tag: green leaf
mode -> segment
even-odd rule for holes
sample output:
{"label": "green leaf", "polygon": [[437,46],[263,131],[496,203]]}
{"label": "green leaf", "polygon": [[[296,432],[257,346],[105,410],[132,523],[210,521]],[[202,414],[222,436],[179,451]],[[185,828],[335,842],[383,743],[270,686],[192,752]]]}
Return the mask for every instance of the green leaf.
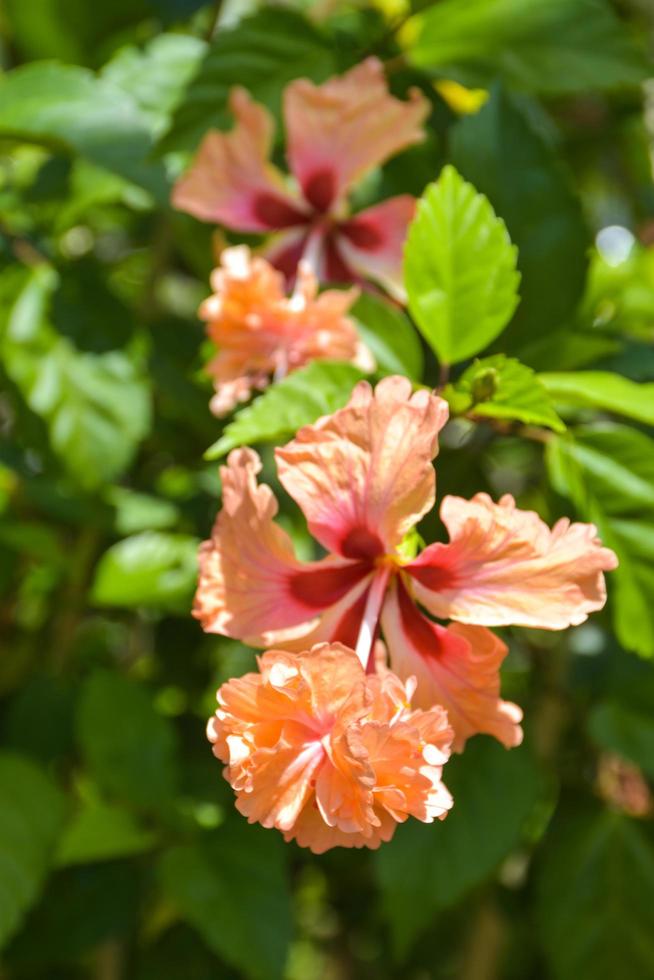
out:
{"label": "green leaf", "polygon": [[320,32],[295,12],[278,7],[273,10],[263,9],[230,29],[221,30],[212,42],[209,50],[187,90],[183,100],[162,143],[162,150],[194,150],[208,129],[228,127],[233,121],[227,106],[229,91],[233,86],[245,84],[252,97],[274,111],[278,110],[283,88],[295,78],[306,77],[320,83],[336,71],[332,46]]}
{"label": "green leaf", "polygon": [[197,71],[208,46],[205,41],[189,35],[172,33],[155,36],[143,50],[131,45],[121,48],[102,70],[99,76],[129,94],[149,120],[153,134],[160,134],[167,125],[170,117],[180,102],[186,88]]}
{"label": "green leaf", "polygon": [[17,755],[3,752],[0,756],[0,948],[4,945],[20,924],[25,914],[37,899],[51,862],[58,834],[64,818],[64,800],[59,791],[36,765]]}
{"label": "green leaf", "polygon": [[305,367],[288,375],[285,379],[270,387],[250,405],[238,412],[232,422],[227,425],[221,438],[205,452],[205,459],[218,459],[237,446],[261,442],[279,442],[291,437],[302,426],[313,423],[317,418],[335,411],[346,403],[354,386],[364,376],[360,370],[345,362],[314,361]]}
{"label": "green leaf", "polygon": [[188,535],[146,531],[126,538],[110,547],[103,555],[96,569],[90,598],[96,605],[135,608],[142,606],[183,611],[188,611],[197,575],[197,557],[198,539]]}
{"label": "green leaf", "polygon": [[91,72],[81,67],[47,62],[40,62],[22,66],[0,77],[0,136],[8,137],[52,145],[81,156],[147,189],[163,204],[167,201],[168,194],[163,166],[147,159],[153,145],[150,121],[129,93],[108,81],[99,79]]}
{"label": "green leaf", "polygon": [[654,383],[639,384],[614,373],[605,371],[587,371],[589,372],[545,373],[539,375],[539,379],[554,400],[562,406],[587,407],[627,416],[645,424],[654,425]]}
{"label": "green leaf", "polygon": [[405,252],[405,280],[410,311],[422,333],[442,363],[451,364],[473,356],[494,340],[507,324],[518,303],[519,274],[516,270],[517,250],[511,243],[504,222],[497,217],[487,199],[462,179],[452,166],[443,169],[438,181],[428,187],[418,205],[417,214],[410,226]]}
{"label": "green leaf", "polygon": [[594,980],[614,980],[618,977],[646,978],[654,974],[654,933],[651,927],[651,905],[654,892],[654,850],[650,841],[636,822],[614,812],[576,814],[561,822],[543,854],[539,893],[539,925],[554,980],[577,980],[588,977]]}
{"label": "green leaf", "polygon": [[85,763],[99,786],[109,794],[136,806],[149,809],[166,803],[172,797],[177,779],[177,766],[175,734],[170,721],[156,712],[145,688],[119,674],[99,669],[87,681],[82,692],[77,712],[77,734]]}
{"label": "green leaf", "polygon": [[132,460],[138,444],[149,430],[151,420],[149,387],[144,377],[122,351],[111,351],[101,354],[80,353],[68,339],[60,336],[45,320],[47,306],[58,281],[56,274],[48,265],[34,267],[25,286],[10,311],[4,330],[0,334],[0,356],[8,376],[19,389],[32,411],[44,419],[48,427],[51,446],[71,475],[82,488],[92,490],[120,474]]}
{"label": "green leaf", "polygon": [[417,382],[421,381],[423,369],[423,359],[422,348],[416,331],[409,319],[399,308],[374,296],[370,293],[362,293],[350,313],[356,319],[360,336],[374,356],[378,370],[385,374],[402,374]]}
{"label": "green leaf", "polygon": [[153,832],[142,829],[132,815],[125,809],[96,801],[84,805],[75,815],[72,821],[66,829],[59,843],[56,856],[56,864],[60,867],[114,859],[142,853],[151,849],[157,840]]}
{"label": "green leaf", "polygon": [[654,550],[654,441],[642,433],[623,425],[605,424],[579,428],[567,438],[552,439],[547,445],[546,458],[551,481],[556,490],[573,501],[581,517],[596,524],[604,543],[618,554],[620,565],[610,576],[608,585],[617,637],[624,647],[646,656],[654,655],[654,571],[651,560]]}
{"label": "green leaf", "polygon": [[441,394],[449,402],[452,414],[467,414],[474,417],[516,420],[528,425],[544,426],[559,432],[565,431],[565,426],[555,411],[547,392],[532,370],[515,359],[499,354],[473,363],[454,384],[447,385]]}
{"label": "green leaf", "polygon": [[242,818],[235,818],[194,844],[175,847],[165,854],[161,863],[161,875],[165,891],[179,908],[182,914],[199,932],[209,947],[233,965],[242,975],[253,980],[281,980],[291,933],[290,895],[285,870],[285,847],[280,834],[249,825]]}
{"label": "green leaf", "polygon": [[588,730],[594,741],[604,749],[615,752],[634,763],[654,779],[654,721],[651,715],[616,702],[609,701],[600,703],[594,707],[588,720]]}
{"label": "green leaf", "polygon": [[[496,87],[489,100],[478,113],[468,116],[453,127],[451,138],[452,161],[466,179],[487,196],[493,207],[506,223],[511,239],[518,248],[518,266],[521,273],[520,304],[513,322],[501,341],[506,349],[507,343],[523,360],[522,347],[542,334],[550,334],[554,326],[562,325],[572,317],[582,297],[587,269],[588,236],[579,201],[561,161],[514,100]],[[554,352],[554,366],[559,367],[560,344]]]}
{"label": "green leaf", "polygon": [[381,848],[375,857],[384,910],[396,949],[400,955],[405,955],[414,940],[440,910],[456,903],[472,888],[488,877],[507,854],[522,841],[525,822],[532,812],[541,792],[541,780],[535,763],[523,748],[508,752],[493,740],[482,736],[469,743],[464,754],[453,758],[444,769],[444,781],[456,801],[454,807],[442,823],[427,825],[411,820],[399,827],[392,841]]}
{"label": "green leaf", "polygon": [[417,39],[408,52],[411,61],[418,67],[432,69],[440,75],[457,79],[465,84],[485,86],[499,75],[510,85],[548,95],[611,89],[637,85],[645,77],[647,69],[644,54],[635,46],[607,0],[468,0],[463,4],[456,0],[444,0],[432,6],[417,20],[420,27]]}
{"label": "green leaf", "polygon": [[176,524],[179,519],[179,509],[170,501],[151,495],[137,492],[125,487],[113,486],[108,488],[104,496],[106,501],[115,508],[115,528],[118,534],[125,536],[146,530],[160,530],[168,528]]}

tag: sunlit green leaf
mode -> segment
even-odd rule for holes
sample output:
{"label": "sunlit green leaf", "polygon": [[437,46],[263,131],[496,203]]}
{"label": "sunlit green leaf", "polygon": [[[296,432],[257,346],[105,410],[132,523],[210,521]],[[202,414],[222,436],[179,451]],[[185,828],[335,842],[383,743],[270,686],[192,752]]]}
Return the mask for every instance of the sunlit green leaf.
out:
{"label": "sunlit green leaf", "polygon": [[315,361],[303,368],[290,374],[286,378],[270,387],[250,405],[239,411],[231,422],[226,425],[223,436],[206,451],[205,459],[218,459],[235,447],[260,442],[283,441],[291,436],[300,428],[315,421],[320,416],[331,413],[345,404],[354,386],[363,376],[362,372],[348,363],[340,362]]}
{"label": "sunlit green leaf", "polygon": [[641,432],[622,425],[605,424],[594,427],[581,427],[567,438],[554,439],[548,443],[546,456],[551,480],[557,491],[573,500],[581,517],[596,524],[604,543],[616,551],[620,563],[608,580],[617,637],[625,647],[646,656],[654,656],[654,570],[651,559],[654,542],[654,441]]}
{"label": "sunlit green leaf", "polygon": [[197,555],[198,539],[188,535],[149,531],[130,536],[111,546],[103,555],[96,569],[91,594],[92,601],[98,605],[132,608],[146,606],[184,611],[188,609],[197,574]]}
{"label": "sunlit green leaf", "polygon": [[487,199],[462,179],[453,167],[447,166],[436,183],[429,186],[419,203],[416,216],[410,227],[405,252],[405,278],[409,308],[421,331],[442,362],[448,364],[461,361],[481,351],[504,329],[517,305],[519,277],[516,267],[517,254],[502,220],[495,215]]}
{"label": "sunlit green leaf", "polygon": [[484,85],[499,75],[512,85],[548,94],[556,94],[602,90],[637,84],[643,79],[646,69],[644,54],[638,50],[616,16],[608,0],[465,0],[445,0],[430,7],[419,19],[420,29],[416,42],[409,47],[410,58],[417,66],[431,69],[446,77],[453,77],[467,84]]}
{"label": "sunlit green leaf", "polygon": [[546,373],[539,375],[539,379],[555,402],[560,406],[587,407],[623,415],[650,425],[654,425],[654,383],[646,384],[638,384],[617,374],[605,371],[588,371],[586,372]]}
{"label": "sunlit green leaf", "polygon": [[92,802],[85,805],[77,812],[61,837],[56,856],[56,864],[61,867],[77,864],[82,864],[139,854],[151,849],[157,839],[153,833],[140,827],[132,815],[126,810],[116,806],[96,802]]}
{"label": "sunlit green leaf", "polygon": [[565,431],[565,426],[555,411],[547,392],[532,370],[515,359],[500,354],[474,362],[455,383],[446,386],[441,394],[449,401],[452,414],[467,414],[474,417],[516,420],[528,425],[545,426],[559,432]]}

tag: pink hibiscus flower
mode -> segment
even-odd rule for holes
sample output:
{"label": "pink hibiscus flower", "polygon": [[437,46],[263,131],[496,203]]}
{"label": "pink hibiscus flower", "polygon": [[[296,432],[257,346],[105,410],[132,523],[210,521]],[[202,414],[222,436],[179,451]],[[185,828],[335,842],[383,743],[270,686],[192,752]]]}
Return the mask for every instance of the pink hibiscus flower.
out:
{"label": "pink hibiscus flower", "polygon": [[404,685],[389,671],[367,676],[354,652],[339,644],[322,644],[298,655],[271,649],[259,659],[260,671],[225,683],[217,693],[219,708],[207,727],[214,754],[226,764],[225,775],[237,794],[237,808],[250,821],[281,830],[286,838],[319,854],[335,846],[375,848],[392,837],[397,825],[412,815],[426,824],[445,817],[453,801],[441,781],[442,767],[449,757],[452,735],[444,709],[410,710],[414,684]]}
{"label": "pink hibiscus flower", "polygon": [[[499,670],[508,648],[487,627],[514,625],[557,630],[581,623],[606,602],[603,572],[617,566],[615,554],[602,546],[592,525],[560,520],[551,531],[535,513],[519,511],[510,495],[496,503],[482,493],[469,500],[449,496],[442,501],[441,514],[451,542],[431,545],[415,558],[407,558],[400,546],[406,534],[434,504],[436,439],[448,416],[447,402],[425,390],[412,394],[408,379],[390,376],[373,390],[367,382],[358,383],[347,406],[307,427],[275,454],[281,483],[303,510],[311,533],[330,555],[310,564],[297,561],[288,535],[274,521],[278,506],[270,488],[257,484],[258,456],[250,449],[234,450],[222,471],[223,503],[210,539],[201,546],[199,584],[193,611],[205,630],[242,639],[250,644],[304,651],[317,642],[340,642],[355,650],[366,670],[374,669],[372,653],[375,638],[381,628],[393,670],[401,679],[417,678],[416,706],[443,705],[455,733],[455,748],[460,749],[468,737],[479,732],[493,735],[509,748],[521,742],[521,709],[501,699]],[[445,626],[430,617],[454,621]]]}
{"label": "pink hibiscus flower", "polygon": [[415,200],[411,195],[399,195],[352,216],[349,212],[347,196],[353,184],[394,154],[423,138],[422,124],[429,111],[428,101],[415,89],[409,93],[409,102],[402,102],[389,94],[381,61],[371,57],[342,76],[317,86],[305,79],[295,80],[285,88],[283,106],[289,167],[298,184],[297,192],[287,187],[280,171],[270,163],[274,125],[269,112],[240,87],[231,91],[230,106],[237,122],[230,132],[211,131],[204,139],[192,167],[175,185],[172,198],[174,206],[206,221],[214,221],[240,232],[279,232],[267,257],[291,280],[302,257],[309,263],[320,281],[345,282],[371,278],[396,296],[402,294],[402,250],[407,227],[414,214]]}

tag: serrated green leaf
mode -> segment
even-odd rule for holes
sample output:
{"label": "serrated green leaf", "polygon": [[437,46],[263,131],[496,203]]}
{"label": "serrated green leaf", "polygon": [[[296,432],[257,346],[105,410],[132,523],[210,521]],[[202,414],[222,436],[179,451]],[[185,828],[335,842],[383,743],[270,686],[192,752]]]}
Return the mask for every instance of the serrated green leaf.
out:
{"label": "serrated green leaf", "polygon": [[0,78],[0,136],[54,145],[81,156],[147,189],[163,204],[168,195],[164,170],[161,164],[147,159],[152,149],[153,141],[150,121],[126,91],[80,67],[49,62],[40,62],[21,66]]}
{"label": "serrated green leaf", "polygon": [[539,926],[554,980],[577,980],[588,977],[594,980],[613,980],[617,977],[648,977],[654,973],[654,934],[651,928],[651,902],[654,891],[654,848],[637,822],[614,812],[574,814],[560,821],[542,856],[539,886]]}
{"label": "serrated green leaf", "polygon": [[120,674],[98,669],[87,681],[82,691],[77,714],[77,733],[83,757],[97,784],[109,794],[137,806],[149,809],[166,803],[173,794],[177,778],[175,733],[169,720],[156,712],[146,689]]}
{"label": "serrated green leaf", "polygon": [[160,866],[164,890],[179,908],[182,914],[199,932],[209,947],[252,980],[281,980],[291,932],[290,896],[285,871],[285,846],[279,834],[248,825],[244,820],[233,818],[214,833],[193,844],[175,847],[165,854]]}
{"label": "serrated green leaf", "polygon": [[210,128],[224,128],[233,122],[227,107],[229,91],[233,86],[245,84],[254,99],[263,103],[274,112],[278,110],[283,88],[296,77],[307,77],[317,82],[323,81],[336,71],[333,48],[320,31],[295,12],[278,7],[273,10],[262,9],[230,29],[221,30],[212,42],[209,50],[187,90],[161,145],[162,150],[193,151]]}
{"label": "serrated green leaf", "polygon": [[[518,248],[518,267],[521,273],[520,305],[510,326],[502,338],[503,351],[515,352],[524,361],[522,350],[543,335],[549,338],[553,328],[566,324],[573,318],[583,293],[586,278],[589,238],[578,197],[562,161],[516,100],[495,86],[490,98],[478,113],[466,117],[454,126],[451,135],[451,160],[462,175],[487,197],[498,215],[505,221],[512,240]],[[552,351],[552,365],[560,370],[561,342]]]}
{"label": "serrated green leaf", "polygon": [[546,457],[550,478],[556,490],[573,501],[581,517],[596,524],[604,543],[618,554],[619,565],[608,581],[616,633],[623,646],[648,657],[654,655],[654,571],[652,567],[650,547],[654,544],[654,441],[641,432],[622,425],[581,426],[566,438],[551,439],[546,448]]}
{"label": "serrated green leaf", "polygon": [[604,371],[586,371],[588,372],[544,373],[539,375],[539,379],[556,403],[561,405],[563,410],[565,406],[589,407],[626,416],[649,425],[654,425],[654,383],[639,384],[612,372]]}
{"label": "serrated green leaf", "polygon": [[394,839],[375,854],[375,861],[385,914],[397,952],[404,956],[412,943],[439,910],[455,904],[473,887],[488,877],[499,863],[522,839],[524,824],[537,802],[542,790],[540,776],[535,763],[524,748],[508,752],[491,739],[481,737],[470,742],[462,756],[455,756],[445,767],[443,779],[455,800],[455,806],[442,823],[424,825],[412,820],[398,827]]}
{"label": "serrated green leaf", "polygon": [[146,531],[126,538],[110,547],[102,556],[96,569],[91,591],[91,602],[101,606],[136,608],[142,606],[183,611],[188,611],[197,575],[197,549],[200,541],[193,536],[152,531]]}
{"label": "serrated green leaf", "polygon": [[37,766],[21,756],[3,752],[0,756],[0,948],[4,945],[20,924],[25,914],[37,898],[53,856],[57,837],[64,819],[65,806],[63,796]]}
{"label": "serrated green leaf", "polygon": [[606,0],[468,0],[463,4],[456,0],[445,0],[431,6],[418,20],[419,28],[417,39],[409,48],[409,59],[418,67],[427,68],[470,85],[485,85],[499,76],[512,86],[550,95],[610,89],[637,85],[647,73],[645,54],[638,49]]}
{"label": "serrated green leaf", "polygon": [[363,377],[363,373],[352,365],[342,362],[315,361],[270,387],[250,405],[240,411],[225,428],[223,436],[206,451],[205,459],[218,459],[237,446],[261,442],[281,441],[288,438],[304,425],[310,424],[323,415],[332,413],[346,403],[355,384]]}
{"label": "serrated green leaf", "polygon": [[493,341],[508,323],[518,303],[519,274],[516,270],[517,251],[511,243],[504,222],[497,217],[487,199],[462,179],[452,166],[443,169],[438,181],[428,187],[418,205],[416,216],[410,226],[405,251],[405,280],[410,311],[423,335],[443,364],[456,363],[476,354]]}
{"label": "serrated green leaf", "polygon": [[46,422],[53,451],[81,487],[90,490],[119,475],[132,459],[138,444],[150,428],[151,416],[149,387],[144,376],[121,350],[95,354],[79,352],[66,337],[61,337],[45,319],[47,307],[58,280],[53,268],[44,265],[35,267],[9,313],[5,326],[0,332],[0,358],[7,374],[20,391],[30,408]]}
{"label": "serrated green leaf", "polygon": [[609,701],[600,703],[593,708],[588,720],[588,730],[594,741],[604,749],[617,753],[637,765],[652,778],[654,778],[654,720],[651,715],[623,705],[618,702]]}
{"label": "serrated green leaf", "polygon": [[474,362],[455,383],[446,386],[442,394],[450,404],[452,414],[467,414],[474,417],[516,420],[528,425],[544,426],[558,432],[565,432],[565,425],[556,413],[547,392],[531,369],[517,360],[500,354]]}
{"label": "serrated green leaf", "polygon": [[399,308],[388,303],[369,293],[362,293],[351,311],[351,315],[356,319],[361,337],[375,358],[377,369],[384,374],[402,374],[417,382],[421,380],[423,368],[423,359],[422,348],[416,331],[409,319]]}

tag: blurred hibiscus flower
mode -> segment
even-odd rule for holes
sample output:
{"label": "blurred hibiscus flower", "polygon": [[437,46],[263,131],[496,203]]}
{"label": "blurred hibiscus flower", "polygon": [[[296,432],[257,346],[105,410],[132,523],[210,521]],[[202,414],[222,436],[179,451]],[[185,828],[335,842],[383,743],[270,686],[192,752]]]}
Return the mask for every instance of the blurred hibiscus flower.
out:
{"label": "blurred hibiscus flower", "polygon": [[267,256],[292,281],[303,257],[321,281],[341,282],[373,280],[398,297],[402,295],[402,248],[416,204],[412,195],[399,195],[354,215],[349,213],[348,192],[365,174],[399,151],[423,139],[422,125],[429,111],[429,103],[418,90],[411,90],[406,103],[389,94],[381,61],[372,57],[342,75],[317,86],[305,79],[296,79],[284,90],[283,109],[289,167],[298,185],[291,189],[280,171],[270,163],[274,126],[270,113],[242,88],[232,89],[229,104],[237,122],[230,132],[211,131],[204,138],[194,163],[174,186],[173,205],[205,221],[214,221],[240,232],[278,233]]}
{"label": "blurred hibiscus flower", "polygon": [[218,348],[218,355],[210,361],[207,370],[213,379],[216,393],[211,402],[211,410],[219,417],[250,397],[253,390],[259,390],[312,360],[328,358],[353,362],[366,371],[375,367],[372,357],[359,339],[354,322],[345,315],[358,295],[356,288],[345,291],[327,290],[318,296],[318,283],[312,272],[301,262],[293,295],[287,298],[283,276],[262,257],[253,257],[248,247],[243,245],[223,250],[220,267],[212,272],[211,283],[214,293],[202,303],[198,315],[207,322],[207,334]]}
{"label": "blurred hibiscus flower", "polygon": [[237,794],[237,809],[251,821],[283,831],[286,841],[293,840],[319,854],[335,846],[375,848],[392,837],[397,824],[413,816],[427,824],[445,817],[453,802],[441,780],[442,768],[449,756],[453,733],[443,708],[437,706],[425,711],[411,709],[412,683],[404,685],[389,670],[367,676],[354,652],[339,644],[321,644],[299,655],[271,649],[259,659],[260,671],[225,683],[218,692],[218,710],[207,726],[215,755],[226,764],[225,775]]}
{"label": "blurred hibiscus flower", "polygon": [[[280,482],[303,510],[310,532],[330,554],[319,562],[301,563],[295,558],[289,536],[273,520],[278,508],[271,490],[255,480],[261,461],[251,448],[232,451],[222,472],[223,504],[211,537],[201,548],[199,583],[194,610],[204,629],[242,639],[251,644],[303,651],[315,643],[337,641],[355,649],[365,670],[374,669],[373,644],[381,626],[393,669],[402,679],[417,678],[416,704],[421,708],[443,705],[454,730],[457,750],[476,732],[490,733],[510,748],[522,740],[520,708],[500,698],[499,668],[508,648],[486,627],[514,625],[556,630],[580,623],[606,602],[603,571],[616,567],[615,554],[602,546],[592,525],[560,520],[551,531],[535,513],[519,511],[509,495],[496,504],[484,493],[469,501],[448,495],[441,504],[441,517],[450,534],[450,543],[427,546],[418,557],[407,556],[402,544],[407,533],[434,504],[436,439],[448,416],[448,403],[424,389],[412,394],[409,380],[392,376],[380,382],[374,392],[366,381],[357,385],[346,407],[304,428],[276,454]],[[420,606],[434,617],[454,621],[446,627],[424,614]]]}

